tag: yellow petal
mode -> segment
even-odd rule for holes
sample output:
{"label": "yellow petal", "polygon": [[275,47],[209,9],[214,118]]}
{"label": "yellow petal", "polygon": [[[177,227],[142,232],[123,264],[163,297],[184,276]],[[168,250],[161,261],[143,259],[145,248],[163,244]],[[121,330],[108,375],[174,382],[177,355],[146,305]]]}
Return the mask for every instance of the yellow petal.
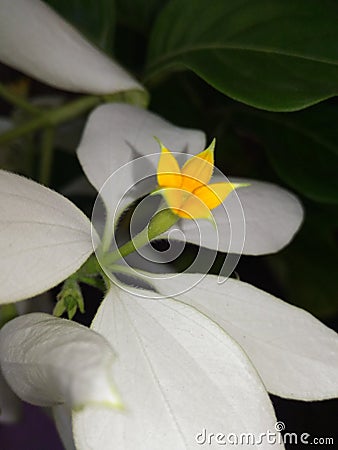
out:
{"label": "yellow petal", "polygon": [[163,188],[157,191],[157,192],[161,194],[164,198],[168,206],[175,214],[179,215],[179,213],[181,206],[184,202],[186,198],[190,194],[185,191],[181,189],[173,188]]}
{"label": "yellow petal", "polygon": [[207,204],[197,196],[192,193],[188,198],[184,201],[179,210],[176,214],[183,218],[190,219],[205,219],[212,220],[212,214]]}
{"label": "yellow petal", "polygon": [[198,186],[205,185],[209,182],[213,172],[214,164],[214,156],[215,138],[208,148],[199,154],[193,157],[186,162],[182,168],[182,175],[183,175],[181,188],[188,190],[186,191],[193,192]]}
{"label": "yellow petal", "polygon": [[162,194],[165,199],[168,206],[172,212],[181,218],[188,219],[199,219],[201,218],[210,219],[211,215],[210,210],[204,202],[196,196],[186,191],[181,189],[169,188],[164,188],[157,191]]}
{"label": "yellow petal", "polygon": [[248,184],[244,184],[225,182],[218,183],[214,183],[209,185],[205,185],[198,188],[194,191],[194,195],[196,196],[211,210],[219,206],[234,189],[240,187],[248,186]]}
{"label": "yellow petal", "polygon": [[157,170],[157,182],[160,187],[169,187],[178,188],[182,185],[182,180],[181,171],[177,161],[170,151],[159,141],[161,148],[161,154],[158,165]]}

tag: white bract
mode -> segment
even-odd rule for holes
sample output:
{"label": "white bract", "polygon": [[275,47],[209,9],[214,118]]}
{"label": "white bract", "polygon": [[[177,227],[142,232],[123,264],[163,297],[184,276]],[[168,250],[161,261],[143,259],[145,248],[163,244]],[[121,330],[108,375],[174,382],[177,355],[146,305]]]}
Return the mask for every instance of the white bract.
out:
{"label": "white bract", "polygon": [[[183,130],[173,126],[159,117],[149,112],[126,104],[114,105],[107,104],[97,108],[90,116],[78,149],[78,156],[83,169],[93,186],[100,191],[112,174],[117,175],[111,187],[104,189],[101,193],[108,215],[114,216],[116,206],[128,187],[135,183],[135,174],[131,173],[134,166],[130,165],[130,171],[125,170],[119,176],[119,169],[137,157],[159,153],[159,148],[154,136],[159,137],[171,151],[198,155],[206,146],[206,138],[202,131]],[[239,242],[231,242],[231,247],[234,252],[252,255],[256,255],[276,252],[288,244],[299,227],[303,216],[302,208],[298,200],[291,193],[272,184],[254,180],[230,179],[234,183],[246,181],[252,184],[249,189],[240,189],[236,192],[244,211],[245,223],[245,243]],[[222,207],[213,211],[220,236],[217,250],[223,251],[228,250],[230,231],[229,219],[222,212]],[[227,210],[232,211],[231,222],[232,227],[242,226],[243,217],[242,212],[233,207],[237,197],[230,195],[227,199]],[[188,242],[200,244],[192,221],[182,221],[181,227]],[[215,249],[213,242],[204,231],[210,225],[205,221],[200,221],[199,225],[205,239],[202,244],[206,247]],[[140,178],[156,173],[156,167],[136,167],[143,172],[136,175]]]}
{"label": "white bract", "polygon": [[0,0],[0,60],[6,64],[24,72],[45,83],[64,90],[95,94],[111,94],[122,91],[135,90],[144,92],[144,88],[121,67],[93,46],[72,27],[53,11],[50,7],[40,0]]}
{"label": "white bract", "polygon": [[44,313],[31,313],[17,318],[7,323],[0,331],[1,370],[11,388],[20,395],[22,399],[33,404],[43,406],[51,406],[63,403],[74,409],[80,409],[89,404],[98,404],[120,406],[120,401],[115,391],[112,376],[114,354],[108,342],[100,335],[89,330],[85,327],[69,320],[60,319]]}
{"label": "white bract", "polygon": [[1,171],[0,182],[0,201],[2,213],[0,219],[0,242],[1,262],[0,281],[1,285],[0,298],[0,304],[21,300],[41,293],[62,281],[76,271],[86,260],[93,250],[90,222],[84,214],[69,201],[61,195],[30,180],[5,171]]}
{"label": "white bract", "polygon": [[[274,430],[275,416],[267,392],[294,399],[310,400],[330,398],[338,395],[338,342],[336,334],[307,313],[242,282],[229,279],[220,284],[214,275],[170,274],[160,276],[139,272],[139,276],[147,280],[163,298],[153,299],[154,291],[133,288],[119,289],[112,276],[109,288],[88,333],[98,333],[114,349],[116,356],[113,367],[114,379],[124,407],[122,411],[92,405],[81,389],[80,397],[87,407],[72,413],[76,449],[172,450],[201,448],[194,438],[205,428],[214,433],[223,432],[259,434]],[[3,213],[0,218],[0,250],[7,257],[0,260],[0,272],[3,277],[0,300],[4,303],[36,294],[55,285],[78,269],[92,251],[89,220],[62,196],[42,186],[13,174],[0,171],[0,207]],[[101,190],[108,177],[137,156],[158,153],[158,147],[152,136],[157,135],[167,147],[177,152],[199,153],[205,146],[205,138],[202,132],[175,127],[152,113],[127,105],[113,104],[99,107],[90,117],[77,154],[88,178],[97,190]],[[66,385],[60,365],[65,363],[64,355],[55,351],[52,377],[46,376],[46,365],[50,360],[49,352],[58,346],[58,338],[52,333],[52,320],[61,334],[72,326],[66,321],[45,316],[28,315],[10,322],[0,333],[1,368],[10,382],[12,364],[16,364],[16,373],[11,386],[20,397],[42,404],[66,403],[71,408],[77,406],[64,395]],[[243,207],[247,230],[244,253],[259,254],[278,251],[290,241],[302,221],[302,209],[297,199],[286,191],[270,184],[250,180],[250,187],[237,191]],[[116,207],[128,184],[132,183],[134,174],[128,171],[124,183],[102,193],[109,221],[114,217]],[[34,337],[24,344],[25,353],[15,345],[22,342],[28,328],[35,333],[50,324],[44,345],[36,347]],[[55,414],[59,430],[71,449],[69,428],[62,425],[66,418],[58,407]],[[228,221],[220,217],[217,221],[218,230],[222,237],[221,249],[227,248]],[[82,380],[76,359],[68,353],[67,362],[73,380]],[[32,377],[24,363],[27,354],[32,356],[35,373]],[[196,240],[186,221],[182,226],[188,243]],[[172,283],[179,287],[182,293],[172,296]],[[94,245],[100,246],[99,238],[93,229]],[[82,357],[88,359],[90,351],[83,347]],[[265,441],[256,448],[270,448],[271,444]],[[95,378],[94,361],[90,368]],[[219,448],[215,442],[210,448]],[[189,290],[185,285],[195,285]]]}

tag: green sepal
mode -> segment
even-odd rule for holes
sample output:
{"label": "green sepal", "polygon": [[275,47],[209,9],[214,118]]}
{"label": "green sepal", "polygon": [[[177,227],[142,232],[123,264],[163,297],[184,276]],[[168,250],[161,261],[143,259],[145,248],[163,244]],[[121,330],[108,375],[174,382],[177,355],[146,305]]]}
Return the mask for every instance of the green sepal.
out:
{"label": "green sepal", "polygon": [[62,288],[60,292],[57,296],[57,302],[54,308],[53,313],[55,316],[59,317],[66,312],[70,321],[74,316],[79,308],[79,310],[82,314],[85,312],[83,296],[79,284],[74,278],[70,278],[65,281]]}

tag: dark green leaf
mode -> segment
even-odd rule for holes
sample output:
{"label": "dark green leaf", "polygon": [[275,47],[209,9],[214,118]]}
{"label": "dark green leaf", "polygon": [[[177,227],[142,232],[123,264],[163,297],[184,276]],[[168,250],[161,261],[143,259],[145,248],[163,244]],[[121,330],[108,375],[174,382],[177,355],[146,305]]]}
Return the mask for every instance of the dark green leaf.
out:
{"label": "dark green leaf", "polygon": [[235,99],[259,108],[277,111],[290,111],[303,108],[335,95],[338,91],[338,2],[331,0],[193,0],[172,0],[159,16],[151,36],[146,77],[146,81],[156,80],[169,72],[189,68],[217,89]]}
{"label": "dark green leaf", "polygon": [[116,0],[116,5],[118,20],[132,28],[138,31],[143,32],[147,31],[152,23],[158,12],[167,2],[162,0]]}
{"label": "dark green leaf", "polygon": [[47,3],[55,9],[60,14],[77,28],[103,50],[111,54],[113,46],[113,36],[115,25],[115,4],[114,0],[47,0]]}
{"label": "dark green leaf", "polygon": [[338,203],[338,179],[337,175],[338,159],[338,107],[334,105],[321,105],[311,109],[291,114],[277,114],[265,113],[254,110],[248,110],[236,115],[236,119],[243,132],[249,132],[257,139],[263,143],[270,161],[277,174],[290,186],[312,200],[327,203]]}

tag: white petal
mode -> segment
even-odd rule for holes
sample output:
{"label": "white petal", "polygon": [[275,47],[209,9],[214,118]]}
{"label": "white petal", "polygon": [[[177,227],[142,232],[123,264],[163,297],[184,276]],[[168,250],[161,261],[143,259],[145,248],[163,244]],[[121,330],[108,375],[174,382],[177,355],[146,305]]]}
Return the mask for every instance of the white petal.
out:
{"label": "white petal", "polygon": [[72,427],[72,418],[71,409],[64,404],[58,405],[52,408],[54,420],[60,437],[64,446],[65,450],[76,450],[73,438]]}
{"label": "white petal", "polygon": [[143,89],[128,73],[93,46],[49,7],[39,0],[0,0],[1,13],[0,18],[0,61],[24,72],[45,83],[62,89],[77,92],[104,94],[134,89]]}
{"label": "white petal", "polygon": [[[126,409],[121,412],[90,408],[73,415],[73,427],[77,450],[97,449],[150,450],[173,450],[202,448],[194,439],[205,428],[208,432],[239,433],[250,432],[256,434],[273,428],[275,418],[271,404],[259,378],[242,351],[219,327],[192,308],[170,299],[156,300],[141,298],[135,293],[119,290],[114,287],[108,294],[95,317],[92,327],[113,343],[117,356],[115,367],[115,378]],[[271,448],[267,444],[253,448]],[[218,448],[217,444],[208,448]]]}
{"label": "white petal", "polygon": [[[213,320],[227,332],[245,351],[258,371],[268,391],[282,397],[304,400],[321,400],[338,396],[338,335],[305,311],[280,300],[265,292],[243,282],[231,279],[218,283],[218,277],[210,275],[204,277],[199,274],[182,274],[170,280],[171,274],[153,280],[153,285],[164,295],[170,295],[174,284],[176,292],[180,287],[183,294],[174,296],[181,301],[193,306]],[[189,286],[196,286],[189,290]]]}
{"label": "white petal", "polygon": [[0,369],[0,423],[13,423],[19,420],[21,413],[21,402],[18,398],[9,387],[2,374]]}
{"label": "white petal", "polygon": [[[216,221],[219,240],[215,239],[215,234],[208,221],[199,220],[199,230],[195,227],[193,222],[189,220],[182,221],[181,227],[187,241],[199,245],[202,236],[201,246],[224,252],[252,255],[257,255],[277,252],[289,243],[299,228],[303,218],[303,211],[299,200],[291,193],[273,184],[251,180],[229,178],[232,183],[251,183],[248,187],[240,188],[230,194],[224,204],[212,211]],[[215,176],[215,182],[225,180],[219,180]],[[243,219],[245,220],[243,229]]]}
{"label": "white petal", "polygon": [[[24,299],[38,294],[56,285],[73,273],[84,263],[93,250],[90,221],[83,213],[70,202],[59,194],[26,178],[0,170],[0,268],[0,304]],[[97,237],[94,231],[94,240],[96,244]]]}
{"label": "white petal", "polygon": [[[110,176],[114,174],[106,188],[102,193],[102,197],[108,209],[112,211],[128,189],[132,188],[136,183],[146,177],[155,175],[160,148],[154,137],[158,137],[166,145],[174,151],[180,152],[185,151],[199,152],[205,147],[205,137],[203,132],[195,130],[180,128],[173,125],[156,115],[140,108],[124,104],[107,104],[97,108],[89,117],[78,151],[79,160],[88,178],[95,188],[99,191]],[[125,165],[140,156],[150,155],[155,154],[135,164]],[[144,195],[140,190],[138,197]]]}
{"label": "white petal", "polygon": [[16,394],[25,401],[40,406],[50,406],[64,403],[75,410],[90,404],[103,404],[109,406],[116,406],[120,404],[114,388],[112,376],[114,354],[109,344],[103,337],[91,330],[74,322],[54,317],[44,313],[33,313],[17,318],[7,323],[0,331],[0,363],[2,371],[8,383]]}

